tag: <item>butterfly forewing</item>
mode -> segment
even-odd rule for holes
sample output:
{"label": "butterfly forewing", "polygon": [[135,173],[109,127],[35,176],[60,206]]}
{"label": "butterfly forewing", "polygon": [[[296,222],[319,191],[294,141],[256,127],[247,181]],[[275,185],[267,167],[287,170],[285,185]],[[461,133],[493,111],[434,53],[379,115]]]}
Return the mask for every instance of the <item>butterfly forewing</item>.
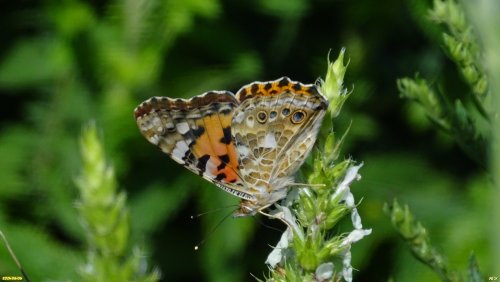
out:
{"label": "butterfly forewing", "polygon": [[194,172],[212,182],[217,183],[219,187],[231,192],[225,188],[240,190],[245,186],[239,177],[237,156],[231,134],[231,121],[233,112],[238,103],[233,94],[227,91],[211,91],[188,100],[182,99],[173,99],[166,97],[154,97],[144,102],[136,108],[135,115],[139,128],[148,141],[159,147],[174,160]]}

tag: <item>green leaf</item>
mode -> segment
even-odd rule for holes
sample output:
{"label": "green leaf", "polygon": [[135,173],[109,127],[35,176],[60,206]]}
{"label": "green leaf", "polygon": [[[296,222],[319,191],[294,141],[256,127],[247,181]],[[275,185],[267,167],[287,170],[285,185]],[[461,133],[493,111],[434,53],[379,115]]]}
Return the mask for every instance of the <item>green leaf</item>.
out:
{"label": "green leaf", "polygon": [[301,0],[262,0],[258,2],[260,7],[262,12],[263,11],[273,15],[277,17],[286,18],[299,18],[307,13],[310,7],[309,1]]}
{"label": "green leaf", "polygon": [[14,88],[24,88],[46,82],[54,79],[63,77],[70,69],[72,65],[72,61],[69,48],[64,43],[54,38],[44,38],[42,37],[18,42],[12,49],[4,61],[0,63],[0,86]]}
{"label": "green leaf", "polygon": [[24,166],[28,163],[31,156],[32,145],[31,141],[35,138],[34,132],[22,127],[13,127],[11,128],[5,129],[0,137],[0,161],[0,183],[2,183],[2,189],[0,189],[0,199],[5,198],[12,198],[27,194],[31,191],[25,180],[26,167]]}
{"label": "green leaf", "polygon": [[[182,180],[167,185],[161,184],[154,184],[141,190],[141,192],[132,199],[130,204],[131,208],[131,220],[134,231],[142,236],[147,236],[153,232],[157,228],[171,217],[175,215],[176,211],[181,207],[191,193],[192,182],[183,178]],[[151,213],[151,207],[155,207],[155,211]]]}
{"label": "green leaf", "polygon": [[469,256],[469,282],[483,282],[484,280],[481,274],[475,257],[474,254],[471,254],[470,258]]}
{"label": "green leaf", "polygon": [[[67,280],[77,281],[78,276],[76,271],[77,265],[84,261],[80,252],[63,245],[52,239],[48,235],[45,231],[34,227],[22,224],[8,224],[4,222],[0,222],[0,226],[10,244],[12,249],[31,281],[45,281],[52,280],[69,281]],[[20,275],[19,271],[5,249],[3,242],[0,245],[0,274]]]}

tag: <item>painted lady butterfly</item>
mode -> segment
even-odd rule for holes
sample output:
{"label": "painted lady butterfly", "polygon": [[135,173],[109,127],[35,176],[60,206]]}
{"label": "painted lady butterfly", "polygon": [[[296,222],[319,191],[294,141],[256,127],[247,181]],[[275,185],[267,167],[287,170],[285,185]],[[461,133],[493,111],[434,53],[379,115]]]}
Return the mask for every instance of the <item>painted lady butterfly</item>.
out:
{"label": "painted lady butterfly", "polygon": [[135,110],[135,116],[139,129],[148,141],[157,146],[174,160],[227,192],[241,198],[240,207],[234,213],[235,217],[254,215],[286,196],[289,186],[294,184],[293,175],[302,164],[314,145],[319,128],[329,103],[315,84],[303,84],[284,77],[274,81],[264,82],[254,82],[242,87],[235,95],[228,91],[210,91],[190,99],[174,99],[166,97],[153,97],[142,103]]}

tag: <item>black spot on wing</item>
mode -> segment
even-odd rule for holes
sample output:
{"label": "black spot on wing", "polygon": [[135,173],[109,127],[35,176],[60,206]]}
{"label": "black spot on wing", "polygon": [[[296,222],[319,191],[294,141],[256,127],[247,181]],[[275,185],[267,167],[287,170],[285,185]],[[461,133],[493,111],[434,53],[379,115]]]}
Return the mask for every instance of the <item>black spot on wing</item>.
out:
{"label": "black spot on wing", "polygon": [[220,155],[219,158],[221,160],[221,164],[216,168],[219,170],[223,169],[226,165],[227,164],[228,164],[230,160],[229,161],[229,157],[226,153],[225,155]]}
{"label": "black spot on wing", "polygon": [[166,131],[170,133],[178,132],[177,131],[177,130],[175,126],[170,126],[172,127],[166,127]]}
{"label": "black spot on wing", "polygon": [[232,139],[231,136],[231,127],[229,126],[224,128],[223,129],[223,135],[224,135],[220,140],[221,143],[226,144],[230,144]]}
{"label": "black spot on wing", "polygon": [[224,173],[220,173],[216,176],[215,180],[220,181],[221,181],[221,180],[226,178],[226,174]]}
{"label": "black spot on wing", "polygon": [[218,112],[221,105],[220,103],[216,102],[211,104],[210,103],[210,108],[211,108],[217,112]]}
{"label": "black spot on wing", "polygon": [[267,82],[264,87],[264,88],[266,91],[272,88],[272,84],[269,82]]}
{"label": "black spot on wing", "polygon": [[258,87],[257,83],[253,83],[255,84],[252,84],[251,88],[251,92],[254,93],[256,93],[258,91]]}
{"label": "black spot on wing", "polygon": [[248,89],[244,88],[240,90],[239,95],[240,93],[240,98],[242,98],[246,96],[247,94],[247,90]]}
{"label": "black spot on wing", "polygon": [[293,84],[292,88],[297,91],[300,91],[301,89],[301,85],[298,83],[294,83],[296,84]]}
{"label": "black spot on wing", "polygon": [[278,86],[281,87],[287,86],[290,82],[289,78],[288,77],[284,77],[280,79],[278,83]]}
{"label": "black spot on wing", "polygon": [[188,149],[182,159],[184,161],[189,164],[190,164],[194,163],[196,159],[195,158],[195,157],[191,151],[189,150]]}
{"label": "black spot on wing", "polygon": [[229,161],[229,156],[227,154],[219,156],[220,160],[225,163],[229,163],[230,159]]}
{"label": "black spot on wing", "polygon": [[316,111],[320,110],[323,110],[327,108],[328,106],[328,104],[324,103],[319,104],[316,108],[312,109]]}
{"label": "black spot on wing", "polygon": [[203,135],[205,131],[205,128],[201,126],[200,126],[197,128],[192,130],[192,132],[196,138],[197,138]]}
{"label": "black spot on wing", "polygon": [[233,110],[233,108],[227,107],[226,108],[220,109],[219,108],[219,112],[225,115],[230,114]]}
{"label": "black spot on wing", "polygon": [[203,175],[203,172],[205,172],[207,163],[210,158],[211,157],[207,154],[204,155],[198,159],[197,167],[199,170],[199,174],[202,175]]}

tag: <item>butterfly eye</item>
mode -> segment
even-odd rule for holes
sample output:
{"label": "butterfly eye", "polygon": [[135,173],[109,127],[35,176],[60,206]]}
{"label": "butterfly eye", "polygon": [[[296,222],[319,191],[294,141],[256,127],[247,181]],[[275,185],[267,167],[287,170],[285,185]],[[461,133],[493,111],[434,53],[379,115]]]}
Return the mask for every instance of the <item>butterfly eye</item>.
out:
{"label": "butterfly eye", "polygon": [[257,115],[257,119],[259,123],[265,123],[267,119],[267,113],[264,111],[260,111]]}
{"label": "butterfly eye", "polygon": [[306,115],[304,111],[300,110],[298,110],[294,112],[291,118],[292,123],[296,123],[295,124],[299,123],[303,121]]}
{"label": "butterfly eye", "polygon": [[282,115],[284,116],[288,116],[290,113],[290,109],[286,108],[285,107],[282,111]]}

